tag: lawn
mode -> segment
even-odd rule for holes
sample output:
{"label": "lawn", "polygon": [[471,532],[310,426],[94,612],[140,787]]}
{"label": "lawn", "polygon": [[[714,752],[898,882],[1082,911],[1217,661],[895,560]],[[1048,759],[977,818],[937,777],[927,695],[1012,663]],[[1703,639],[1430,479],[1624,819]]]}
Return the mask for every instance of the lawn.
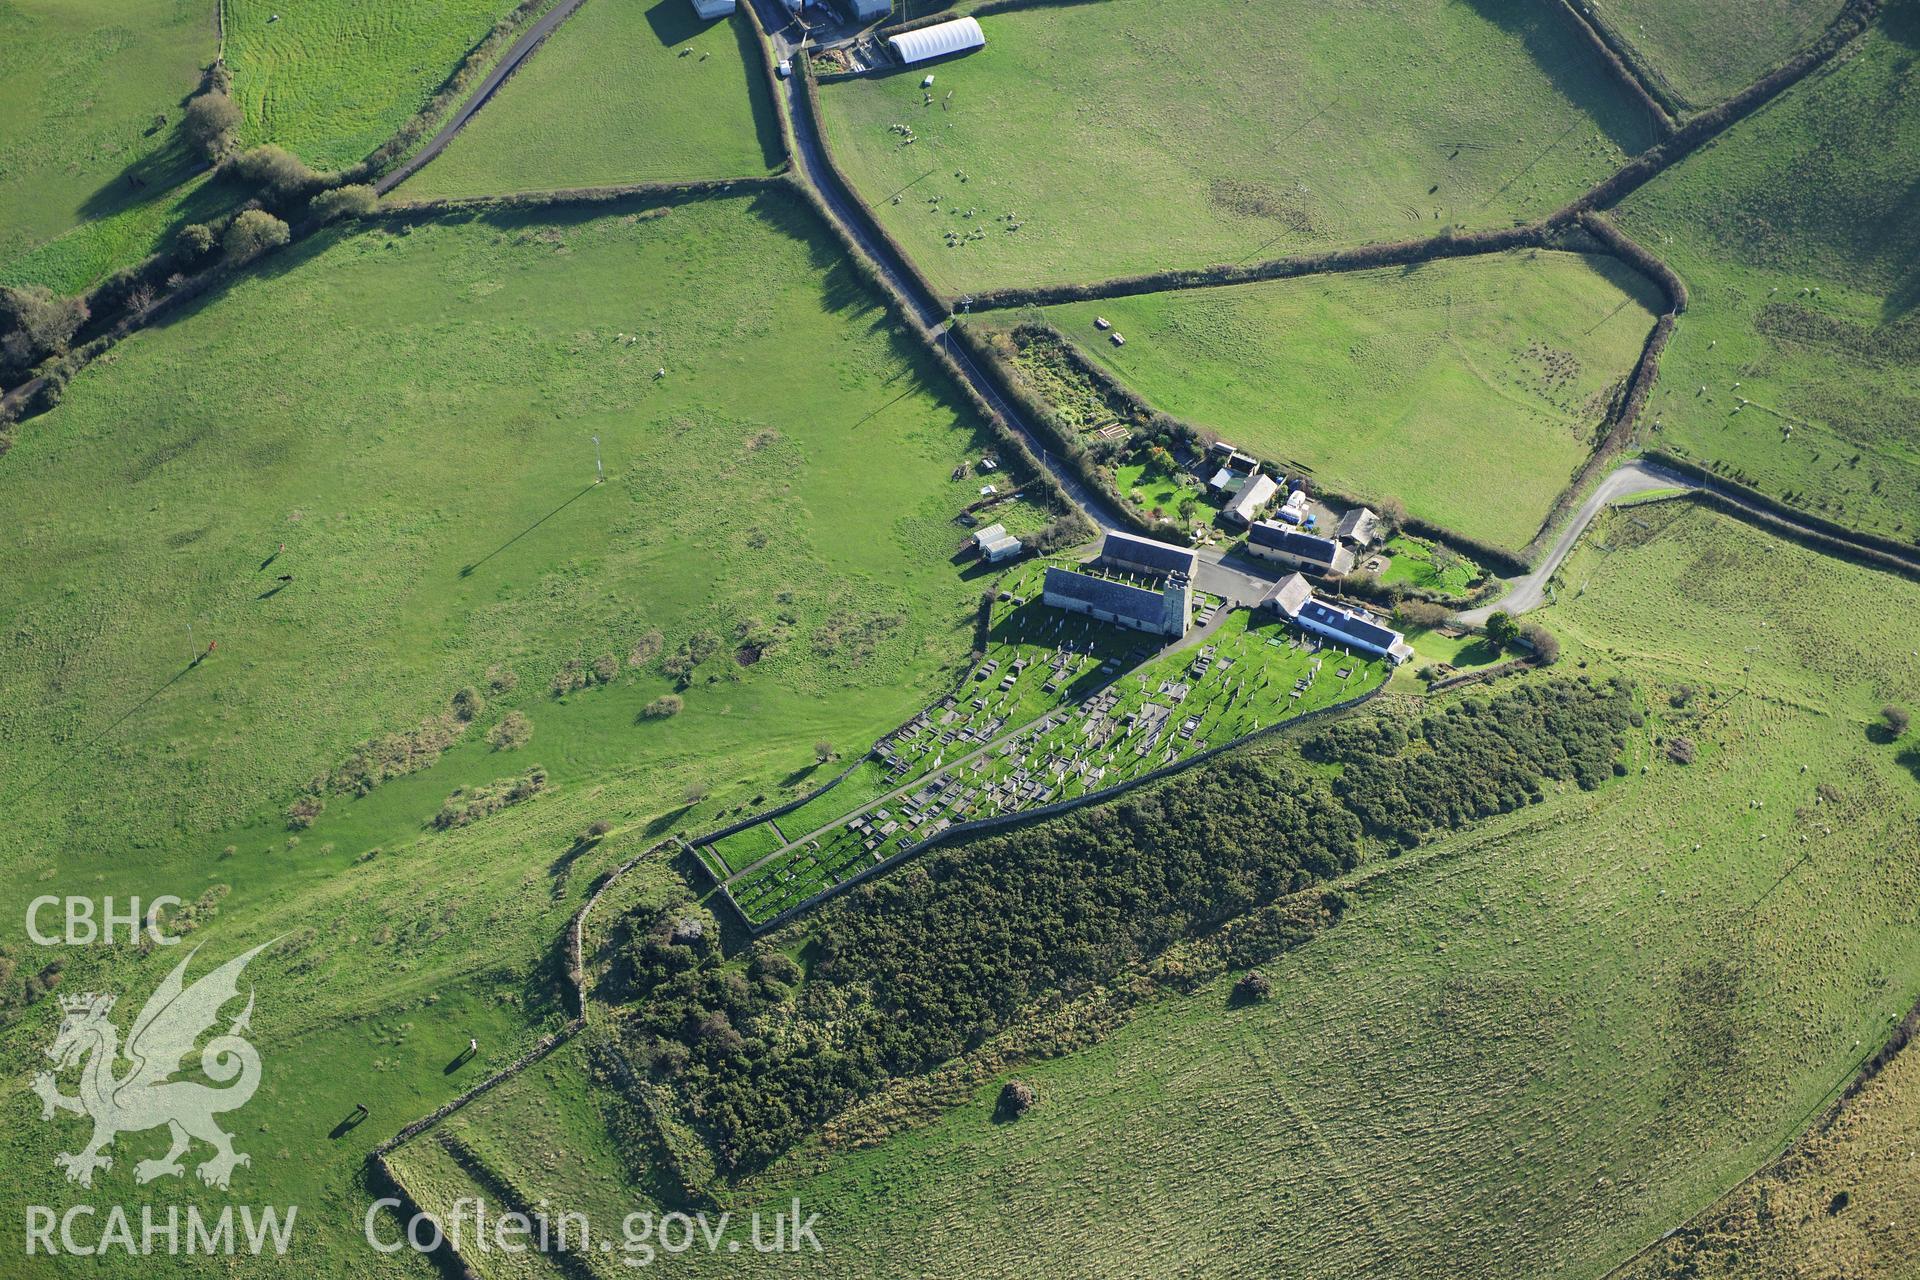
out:
{"label": "lawn", "polygon": [[[1050,322],[1151,404],[1338,493],[1375,501],[1398,496],[1411,514],[1480,540],[1512,549],[1526,544],[1592,448],[1613,391],[1635,362],[1660,302],[1649,284],[1613,259],[1542,251],[1520,252],[1412,267],[1135,296],[1046,308]],[[1104,316],[1128,337],[1125,348],[1101,340],[1095,317]]]}
{"label": "lawn", "polygon": [[[282,950],[254,962],[261,1000],[252,1022],[270,1073],[243,1126],[259,1177],[244,1194],[306,1206],[299,1255],[329,1275],[391,1274],[357,1243],[360,1165],[369,1146],[473,1079],[442,1068],[472,1034],[491,1070],[565,1012],[547,957],[599,872],[680,826],[699,830],[810,769],[816,740],[870,741],[952,682],[971,645],[979,589],[951,560],[973,487],[952,474],[991,445],[983,427],[845,266],[804,205],[775,195],[544,220],[528,215],[314,236],[91,365],[0,465],[0,635],[0,864],[14,889],[0,931],[19,959],[26,898],[42,892],[210,898],[198,941],[216,958],[283,934]],[[314,777],[338,770],[357,743],[435,725],[464,685],[485,702],[432,765],[384,781],[362,798],[333,787],[312,827],[291,832],[284,812]],[[20,1203],[71,1203],[51,1159],[74,1142],[70,1126],[16,1125],[0,1153],[0,1188]],[[537,797],[454,831],[427,825],[448,795],[537,767],[550,779]],[[126,949],[70,954],[67,981],[137,995],[177,958]],[[49,1000],[0,1031],[0,1058],[23,1091],[51,1031]],[[690,646],[698,651],[677,716],[643,717]],[[101,1194],[133,1196],[131,1135]],[[517,749],[489,741],[508,711],[532,722]],[[373,1112],[348,1138],[327,1135],[359,1100]],[[615,829],[601,842],[575,837],[601,820]],[[608,479],[595,486],[595,434]]]}
{"label": "lawn", "polygon": [[1920,51],[1920,4],[1893,5],[1854,55],[1804,83],[1629,199],[1618,214],[1623,227],[1672,263],[1690,287],[1691,303],[1666,353],[1647,417],[1658,425],[1650,440],[1781,499],[1845,524],[1908,540],[1920,537],[1920,206],[1920,98],[1913,91],[1913,64]]}
{"label": "lawn", "polygon": [[[1164,1271],[1337,1275],[1600,1275],[1716,1199],[1798,1133],[1920,992],[1915,904],[1920,872],[1909,817],[1920,780],[1863,730],[1882,701],[1920,698],[1920,670],[1904,620],[1920,610],[1920,586],[1822,557],[1701,509],[1676,504],[1603,519],[1568,574],[1586,588],[1550,611],[1572,663],[1633,676],[1646,700],[1646,726],[1629,742],[1626,776],[1594,793],[1553,788],[1545,802],[1357,875],[1340,925],[1262,968],[1275,990],[1264,1004],[1230,1003],[1231,975],[1188,996],[1169,995],[1093,1047],[1019,1067],[1041,1101],[1013,1125],[992,1120],[1002,1073],[989,1067],[968,1101],[914,1127],[902,1096],[879,1099],[845,1134],[794,1153],[731,1197],[736,1212],[800,1201],[821,1215],[822,1258],[783,1264],[778,1272],[846,1275],[1113,1274],[1150,1255]],[[597,1166],[526,1179],[544,1193],[610,1175]],[[537,1155],[505,1130],[493,1136],[507,1169],[530,1170]],[[688,1257],[695,1272],[739,1274],[740,1260]],[[1665,745],[1684,735],[1699,747],[1693,765],[1673,764]],[[1834,1186],[1798,1196],[1816,1218]]]}
{"label": "lawn", "polygon": [[1154,517],[1178,520],[1182,509],[1188,502],[1193,503],[1195,516],[1205,522],[1213,513],[1203,505],[1205,496],[1201,486],[1189,475],[1178,470],[1170,472],[1149,462],[1134,462],[1117,465],[1114,472],[1116,491],[1141,511]]}
{"label": "lawn", "polygon": [[1737,93],[1812,42],[1843,7],[1837,0],[1612,0],[1592,0],[1588,8],[1633,46],[1676,100],[1695,108],[1705,107]]}
{"label": "lawn", "polygon": [[[0,281],[42,283],[68,292],[148,253],[176,190],[197,168],[178,136],[184,100],[199,89],[202,70],[215,56],[213,1],[160,0],[23,0],[0,8]],[[140,230],[108,232],[107,238],[130,240],[102,262],[71,262],[85,251],[50,246],[81,229],[104,221]]]}
{"label": "lawn", "polygon": [[226,59],[233,76],[233,96],[243,111],[242,145],[274,143],[291,150],[318,170],[336,170],[362,161],[430,101],[475,46],[515,9],[515,0],[411,0],[402,7],[383,0],[225,0]]}
{"label": "lawn", "polygon": [[[1386,543],[1382,550],[1392,558],[1380,581],[1386,584],[1401,584],[1463,600],[1480,571],[1473,562],[1440,544],[1408,534],[1398,534]],[[1437,569],[1435,562],[1437,552],[1442,563]]]}
{"label": "lawn", "polygon": [[762,174],[779,163],[781,143],[761,59],[746,11],[720,22],[699,22],[686,0],[589,0],[510,78],[441,155],[401,186],[398,198],[413,199]]}
{"label": "lawn", "polygon": [[990,287],[1094,279],[1158,269],[1274,257],[1358,242],[1427,237],[1452,224],[1489,228],[1544,215],[1608,174],[1652,140],[1649,124],[1596,56],[1554,14],[1519,0],[1386,0],[1366,5],[1194,0],[1172,12],[1155,0],[1108,0],[1101,4],[1042,6],[988,17],[985,49],[935,67],[936,85],[923,92],[919,68],[821,85],[826,137],[848,177],[938,288],[954,293]]}

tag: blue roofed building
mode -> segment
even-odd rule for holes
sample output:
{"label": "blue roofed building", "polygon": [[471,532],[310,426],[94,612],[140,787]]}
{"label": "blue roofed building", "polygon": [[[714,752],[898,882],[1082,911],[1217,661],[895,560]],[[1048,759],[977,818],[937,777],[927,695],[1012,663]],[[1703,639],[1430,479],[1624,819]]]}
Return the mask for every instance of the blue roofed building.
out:
{"label": "blue roofed building", "polygon": [[1145,580],[1092,568],[1049,567],[1046,571],[1042,599],[1046,605],[1170,639],[1184,635],[1192,609],[1192,589],[1189,577],[1178,573]]}
{"label": "blue roofed building", "polygon": [[1277,521],[1255,521],[1249,529],[1246,549],[1250,554],[1278,562],[1297,571],[1330,576],[1344,575],[1353,569],[1354,558],[1351,550],[1336,540],[1307,533]]}
{"label": "blue roofed building", "polygon": [[1415,654],[1401,634],[1360,611],[1332,604],[1313,596],[1310,585],[1300,573],[1293,573],[1274,586],[1262,603],[1274,609],[1294,625],[1326,642],[1354,652],[1385,659],[1397,664],[1410,660]]}

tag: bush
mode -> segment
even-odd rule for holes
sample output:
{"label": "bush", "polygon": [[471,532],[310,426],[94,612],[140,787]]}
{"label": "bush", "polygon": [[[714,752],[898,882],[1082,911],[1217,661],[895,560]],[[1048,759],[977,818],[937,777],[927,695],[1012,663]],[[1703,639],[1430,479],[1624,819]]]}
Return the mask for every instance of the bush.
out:
{"label": "bush", "polygon": [[260,190],[276,201],[306,194],[322,185],[324,178],[296,156],[280,147],[269,144],[253,148],[226,161],[224,167],[228,175]]}
{"label": "bush", "polygon": [[1889,703],[1881,709],[1882,720],[1889,734],[1894,738],[1902,737],[1907,733],[1910,726],[1910,714],[1903,708]]}
{"label": "bush", "polygon": [[633,646],[628,656],[628,666],[636,668],[643,667],[658,657],[664,648],[664,638],[660,630],[654,629],[644,634]]}
{"label": "bush", "polygon": [[531,739],[533,728],[530,719],[519,710],[511,711],[489,732],[488,740],[493,750],[515,750],[525,745]]}
{"label": "bush", "polygon": [[1009,1081],[1000,1092],[996,1108],[996,1114],[1008,1119],[1017,1119],[1031,1109],[1037,1100],[1037,1093],[1031,1085],[1020,1081]]}
{"label": "bush", "polygon": [[683,699],[677,694],[664,694],[648,703],[640,713],[644,719],[660,719],[669,718],[680,713],[684,705]]}
{"label": "bush", "polygon": [[342,218],[360,218],[372,213],[378,204],[378,196],[372,185],[354,184],[322,191],[310,200],[309,213],[324,225]]}
{"label": "bush", "polygon": [[461,688],[453,697],[451,703],[454,714],[461,722],[471,722],[484,710],[485,702],[479,693],[472,686]]}
{"label": "bush", "polygon": [[604,684],[612,682],[619,674],[620,664],[612,653],[604,653],[595,659],[593,666],[594,679],[599,683]]}
{"label": "bush", "polygon": [[202,158],[210,162],[219,161],[233,146],[241,120],[241,111],[225,92],[216,89],[197,95],[188,102],[183,122],[183,133],[190,148]]}
{"label": "bush", "polygon": [[218,234],[213,227],[203,223],[194,223],[183,227],[179,233],[177,239],[180,250],[190,261],[202,258],[214,250],[219,240]]}
{"label": "bush", "polygon": [[1234,996],[1237,1002],[1246,1003],[1258,1002],[1267,999],[1272,993],[1272,981],[1258,970],[1250,970],[1237,981],[1234,988]]}
{"label": "bush", "polygon": [[1691,738],[1682,736],[1673,738],[1666,749],[1668,757],[1674,764],[1689,765],[1696,759],[1696,746]]}
{"label": "bush", "polygon": [[287,224],[261,209],[242,210],[229,225],[222,238],[222,249],[225,263],[230,267],[238,267],[275,248],[285,245],[290,237]]}
{"label": "bush", "polygon": [[323,796],[315,792],[302,795],[291,804],[285,813],[288,830],[298,831],[310,828],[325,808],[325,801]]}
{"label": "bush", "polygon": [[39,285],[20,288],[0,286],[0,381],[11,382],[22,378],[45,359],[66,354],[70,340],[89,317],[88,306],[82,298],[60,296]]}
{"label": "bush", "polygon": [[1536,660],[1542,665],[1551,665],[1557,662],[1561,655],[1561,646],[1558,638],[1541,625],[1534,623],[1523,623],[1519,628],[1519,635],[1532,647]]}
{"label": "bush", "polygon": [[501,779],[468,792],[461,788],[453,792],[433,819],[434,828],[443,830],[462,827],[501,810],[526,801],[544,790],[547,783],[547,773],[536,765],[518,777]]}
{"label": "bush", "polygon": [[1394,616],[1401,626],[1410,630],[1433,628],[1446,622],[1451,615],[1447,607],[1434,602],[1416,599],[1404,599],[1395,606]]}

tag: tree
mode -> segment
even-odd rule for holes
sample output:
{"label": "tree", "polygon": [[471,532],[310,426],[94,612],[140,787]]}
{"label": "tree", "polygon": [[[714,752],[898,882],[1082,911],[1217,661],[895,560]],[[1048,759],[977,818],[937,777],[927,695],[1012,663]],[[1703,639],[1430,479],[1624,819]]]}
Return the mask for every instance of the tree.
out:
{"label": "tree", "polygon": [[182,128],[188,144],[196,153],[209,162],[219,161],[233,146],[241,120],[240,109],[225,92],[212,90],[192,98],[187,105]]}
{"label": "tree", "polygon": [[703,782],[696,782],[688,784],[683,794],[683,801],[686,806],[691,807],[704,801],[708,794],[708,786]]}
{"label": "tree", "polygon": [[1459,554],[1443,544],[1433,543],[1429,555],[1430,564],[1436,577],[1443,577],[1452,569],[1461,563],[1462,558]]}
{"label": "tree", "polygon": [[1403,527],[1406,520],[1406,510],[1404,502],[1397,496],[1388,495],[1380,499],[1377,504],[1377,513],[1383,526],[1383,535],[1398,531]]}
{"label": "tree", "polygon": [[15,288],[0,286],[0,378],[10,381],[26,373],[46,357],[65,355],[70,340],[90,315],[83,298],[60,296],[41,286]]}
{"label": "tree", "polygon": [[1561,647],[1558,638],[1541,625],[1534,623],[1524,623],[1519,626],[1519,634],[1532,648],[1536,659],[1540,665],[1552,665],[1560,659]]}
{"label": "tree", "polygon": [[214,228],[204,223],[195,223],[184,226],[178,234],[178,241],[182,251],[192,259],[200,258],[211,252],[218,244],[219,238]]}
{"label": "tree", "polygon": [[1896,705],[1888,704],[1882,708],[1881,717],[1890,736],[1897,739],[1905,735],[1910,727],[1910,716],[1907,710]]}
{"label": "tree", "polygon": [[1031,1109],[1037,1099],[1037,1094],[1031,1085],[1021,1081],[1010,1081],[1003,1087],[997,1102],[997,1113],[1006,1119],[1017,1119]]}
{"label": "tree", "polygon": [[228,159],[225,170],[244,183],[263,189],[274,200],[281,200],[319,186],[323,180],[319,175],[296,156],[277,146],[264,144]]}
{"label": "tree", "polygon": [[1485,625],[1485,633],[1488,639],[1498,647],[1504,648],[1511,644],[1518,633],[1518,625],[1508,612],[1501,610],[1491,614]]}
{"label": "tree", "polygon": [[823,739],[814,743],[814,753],[817,762],[823,764],[833,758],[834,752],[832,744],[828,741]]}
{"label": "tree", "polygon": [[323,224],[343,218],[356,218],[365,216],[374,210],[378,202],[377,194],[372,186],[364,184],[353,184],[322,191],[312,199],[309,205],[309,212]]}
{"label": "tree", "polygon": [[259,209],[248,209],[236,216],[222,237],[222,249],[226,265],[237,267],[251,261],[269,250],[285,245],[290,237],[288,226],[278,218]]}

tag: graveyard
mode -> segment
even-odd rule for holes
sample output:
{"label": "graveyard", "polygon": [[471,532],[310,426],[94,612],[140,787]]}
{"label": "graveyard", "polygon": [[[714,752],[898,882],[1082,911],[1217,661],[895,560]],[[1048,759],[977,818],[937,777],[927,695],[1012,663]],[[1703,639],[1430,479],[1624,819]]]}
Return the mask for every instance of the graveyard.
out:
{"label": "graveyard", "polygon": [[[760,926],[860,873],[908,853],[958,826],[1063,805],[1169,770],[1300,715],[1351,701],[1378,688],[1391,672],[1387,662],[1350,655],[1262,611],[1234,609],[1137,666],[1081,648],[1070,638],[1034,662],[1031,641],[1006,647],[1021,652],[1003,667],[991,656],[975,670],[975,695],[951,695],[875,746],[875,760],[887,770],[891,791],[847,813],[829,829],[801,834],[803,823],[777,827],[794,839],[725,882],[728,893],[749,922]],[[1008,709],[1037,706],[1017,692],[1038,682],[1041,699],[1068,694],[1024,729],[1009,729]],[[1099,625],[1057,614],[1059,631]],[[1017,619],[1038,631],[1047,627],[1042,619]],[[1034,608],[1027,603],[1011,607],[1012,616]]]}

